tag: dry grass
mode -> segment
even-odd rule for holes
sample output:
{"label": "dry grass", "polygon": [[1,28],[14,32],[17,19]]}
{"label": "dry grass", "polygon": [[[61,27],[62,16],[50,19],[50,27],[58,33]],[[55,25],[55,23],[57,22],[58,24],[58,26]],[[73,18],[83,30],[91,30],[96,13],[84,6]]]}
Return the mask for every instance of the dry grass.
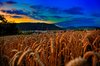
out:
{"label": "dry grass", "polygon": [[[10,66],[63,66],[71,60],[76,58],[77,57],[81,56],[81,57],[88,51],[93,51],[99,53],[100,51],[100,30],[94,30],[90,31],[57,31],[55,32],[51,31],[47,33],[39,33],[41,34],[35,33],[31,35],[24,35],[10,36],[0,37],[0,57],[6,56],[9,57],[9,61],[8,61]],[[7,65],[1,65],[1,63],[8,63],[0,59],[0,66],[9,66]],[[100,64],[100,61],[99,61],[98,60],[99,64]],[[100,60],[100,57],[99,59]]]}

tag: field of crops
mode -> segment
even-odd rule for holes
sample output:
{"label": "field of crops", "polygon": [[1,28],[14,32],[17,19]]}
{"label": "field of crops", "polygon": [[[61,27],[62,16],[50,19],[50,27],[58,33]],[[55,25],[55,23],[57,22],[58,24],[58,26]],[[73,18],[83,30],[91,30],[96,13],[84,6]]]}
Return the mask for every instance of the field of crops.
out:
{"label": "field of crops", "polygon": [[55,31],[57,32],[52,31],[44,33],[34,33],[30,35],[18,35],[10,36],[0,37],[0,66],[65,66],[69,61],[74,59],[78,57],[83,57],[84,54],[89,51],[94,51],[92,52],[98,53],[98,58],[97,65],[100,66],[99,63],[100,65],[100,30],[83,31],[75,31],[71,30],[69,31]]}

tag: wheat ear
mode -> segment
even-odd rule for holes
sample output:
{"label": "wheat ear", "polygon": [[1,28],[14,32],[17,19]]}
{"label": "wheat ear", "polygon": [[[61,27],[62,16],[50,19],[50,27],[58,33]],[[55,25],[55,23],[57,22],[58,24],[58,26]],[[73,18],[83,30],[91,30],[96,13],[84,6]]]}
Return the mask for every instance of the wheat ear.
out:
{"label": "wheat ear", "polygon": [[33,51],[29,48],[28,50],[24,51],[18,60],[17,65],[19,65],[23,59],[28,53],[32,52]]}
{"label": "wheat ear", "polygon": [[15,66],[15,61],[16,63],[17,58],[19,58],[19,57],[22,52],[23,51],[20,51],[16,53],[12,58],[9,63],[10,65],[11,66]]}
{"label": "wheat ear", "polygon": [[87,63],[88,61],[88,60],[91,56],[92,60],[92,66],[96,66],[96,65],[99,60],[96,54],[96,52],[90,51],[89,51],[85,53],[83,57],[83,58],[87,59]]}

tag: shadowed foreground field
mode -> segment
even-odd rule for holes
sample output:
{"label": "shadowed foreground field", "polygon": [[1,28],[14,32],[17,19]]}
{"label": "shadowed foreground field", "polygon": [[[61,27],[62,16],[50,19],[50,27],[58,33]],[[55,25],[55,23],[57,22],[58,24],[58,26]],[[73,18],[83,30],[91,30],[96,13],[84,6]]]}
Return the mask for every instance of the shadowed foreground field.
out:
{"label": "shadowed foreground field", "polygon": [[[45,33],[34,33],[30,35],[18,35],[10,36],[0,37],[0,66],[65,66],[65,64],[69,62],[69,61],[74,59],[78,57],[83,57],[83,56],[86,52],[91,51],[95,52],[100,53],[100,30],[93,30],[89,31],[59,31],[53,32],[53,31]],[[98,56],[99,61],[98,62],[98,66],[100,66],[99,63],[100,65],[100,59]]]}

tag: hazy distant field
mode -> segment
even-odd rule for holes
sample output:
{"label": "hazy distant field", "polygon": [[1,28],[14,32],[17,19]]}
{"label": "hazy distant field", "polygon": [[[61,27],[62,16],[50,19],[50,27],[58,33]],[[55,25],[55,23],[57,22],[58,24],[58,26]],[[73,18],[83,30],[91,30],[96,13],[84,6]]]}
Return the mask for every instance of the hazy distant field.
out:
{"label": "hazy distant field", "polygon": [[99,52],[100,52],[100,32],[99,30],[95,31],[97,30],[93,30],[89,31],[60,31],[52,32],[52,31],[44,33],[34,33],[30,35],[16,35],[10,36],[0,37],[0,66],[10,66],[8,65],[13,66],[63,66],[69,61],[77,57],[82,56],[83,56],[84,53],[90,50],[92,51]]}

